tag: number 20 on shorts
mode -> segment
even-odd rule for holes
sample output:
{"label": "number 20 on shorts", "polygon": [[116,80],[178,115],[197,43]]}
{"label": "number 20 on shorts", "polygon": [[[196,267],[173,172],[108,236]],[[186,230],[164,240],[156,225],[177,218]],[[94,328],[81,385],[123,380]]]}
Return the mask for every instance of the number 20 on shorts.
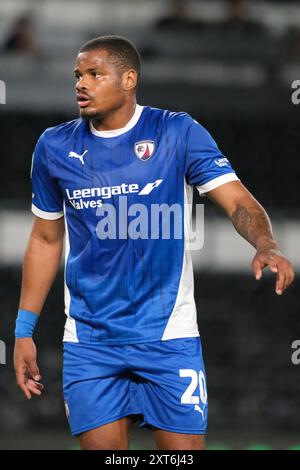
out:
{"label": "number 20 on shorts", "polygon": [[[199,404],[200,400],[205,406],[207,403],[207,393],[206,382],[203,370],[200,370],[199,375],[195,370],[191,369],[180,369],[179,372],[180,377],[190,377],[191,381],[185,392],[183,394],[181,398],[181,404]],[[194,395],[195,391],[199,385],[200,398]]]}

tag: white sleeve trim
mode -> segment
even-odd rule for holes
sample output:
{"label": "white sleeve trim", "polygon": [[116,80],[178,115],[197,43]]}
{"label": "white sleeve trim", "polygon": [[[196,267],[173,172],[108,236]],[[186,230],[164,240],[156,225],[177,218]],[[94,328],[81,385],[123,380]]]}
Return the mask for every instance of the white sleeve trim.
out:
{"label": "white sleeve trim", "polygon": [[226,183],[234,181],[239,181],[239,179],[235,173],[227,173],[208,182],[202,185],[198,186],[196,186],[198,190],[200,195],[204,195],[203,194],[212,190]]}
{"label": "white sleeve trim", "polygon": [[31,211],[37,216],[44,219],[51,220],[56,220],[60,218],[64,215],[64,213],[63,211],[59,212],[48,212],[41,210],[38,208],[33,204],[32,203]]}

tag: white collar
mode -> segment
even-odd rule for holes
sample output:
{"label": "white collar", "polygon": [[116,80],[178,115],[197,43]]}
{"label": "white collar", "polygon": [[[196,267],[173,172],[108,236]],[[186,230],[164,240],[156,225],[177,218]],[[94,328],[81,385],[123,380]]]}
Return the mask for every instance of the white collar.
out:
{"label": "white collar", "polygon": [[129,122],[123,127],[118,129],[102,131],[99,131],[95,129],[91,121],[90,122],[90,131],[91,131],[93,135],[106,138],[115,137],[125,133],[134,127],[138,121],[141,115],[144,108],[144,106],[141,106],[137,104],[133,115]]}

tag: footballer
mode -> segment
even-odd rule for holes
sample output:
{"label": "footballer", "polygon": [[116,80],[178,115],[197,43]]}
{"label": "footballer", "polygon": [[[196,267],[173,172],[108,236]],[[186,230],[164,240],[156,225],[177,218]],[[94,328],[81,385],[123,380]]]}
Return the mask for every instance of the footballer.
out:
{"label": "footballer", "polygon": [[[273,235],[269,218],[263,208],[240,181],[229,161],[221,152],[211,135],[187,113],[170,111],[137,104],[136,93],[139,84],[141,65],[140,55],[132,43],[120,36],[102,36],[88,41],[79,51],[75,63],[76,95],[80,114],[79,118],[45,130],[37,142],[32,161],[32,211],[35,217],[24,260],[21,293],[15,333],[14,363],[18,385],[28,399],[42,393],[41,375],[36,360],[36,348],[32,337],[37,320],[60,265],[63,247],[65,251],[65,306],[66,320],[63,342],[63,393],[71,433],[78,438],[81,449],[128,449],[130,425],[134,421],[151,429],[157,449],[200,450],[205,448],[208,406],[206,379],[195,305],[191,252],[186,248],[192,224],[190,210],[194,187],[223,209],[240,235],[256,248],[252,269],[257,281],[261,278],[263,268],[268,267],[275,275],[275,291],[280,296],[293,281],[294,275],[290,262],[283,256]],[[157,207],[161,209],[159,222],[171,212],[164,208],[175,208],[166,237],[158,221],[150,228],[150,219]]]}

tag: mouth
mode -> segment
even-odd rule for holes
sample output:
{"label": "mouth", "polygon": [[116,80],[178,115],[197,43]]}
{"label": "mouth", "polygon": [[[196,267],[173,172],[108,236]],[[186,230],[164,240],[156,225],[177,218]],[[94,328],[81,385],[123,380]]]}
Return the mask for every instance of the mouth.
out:
{"label": "mouth", "polygon": [[91,102],[91,98],[86,95],[82,94],[77,94],[77,101],[80,108],[85,108],[89,106]]}

